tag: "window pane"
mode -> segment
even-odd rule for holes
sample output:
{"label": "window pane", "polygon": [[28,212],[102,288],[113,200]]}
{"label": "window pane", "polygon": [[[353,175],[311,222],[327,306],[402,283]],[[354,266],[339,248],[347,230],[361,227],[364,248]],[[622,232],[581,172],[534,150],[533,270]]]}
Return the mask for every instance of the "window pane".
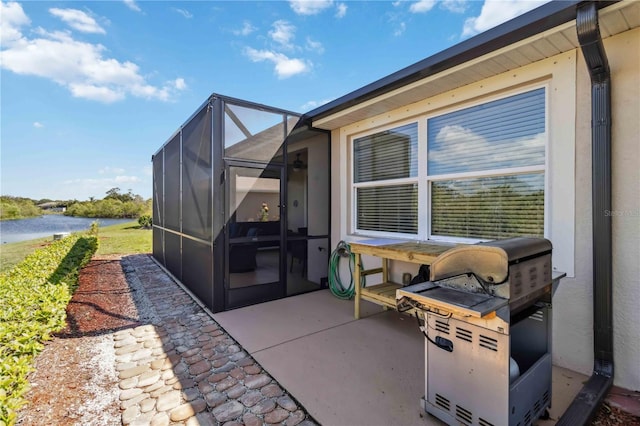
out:
{"label": "window pane", "polygon": [[545,155],[545,88],[535,90],[432,118],[428,120],[428,175],[436,175],[537,165],[544,165]]}
{"label": "window pane", "polygon": [[417,184],[376,187],[357,188],[357,229],[364,230],[416,234],[418,229],[417,219],[418,201]]}
{"label": "window pane", "polygon": [[432,231],[432,235],[487,239],[508,238],[518,236],[543,236],[544,230],[544,173],[529,174],[457,180],[436,181],[432,183]]}
{"label": "window pane", "polygon": [[354,140],[354,183],[413,177],[417,176],[417,122]]}

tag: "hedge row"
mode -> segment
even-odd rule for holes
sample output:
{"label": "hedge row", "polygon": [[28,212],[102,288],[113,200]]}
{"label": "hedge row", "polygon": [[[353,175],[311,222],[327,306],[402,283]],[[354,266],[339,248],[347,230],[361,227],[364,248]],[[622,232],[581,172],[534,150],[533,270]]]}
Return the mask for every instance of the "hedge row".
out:
{"label": "hedge row", "polygon": [[33,358],[44,348],[43,341],[50,339],[50,334],[65,328],[66,308],[77,285],[79,270],[87,264],[97,249],[98,243],[96,237],[79,234],[73,234],[31,254],[12,269],[0,276],[0,425],[13,425],[16,420],[16,411],[24,404],[23,395],[28,388],[27,375],[32,369]]}

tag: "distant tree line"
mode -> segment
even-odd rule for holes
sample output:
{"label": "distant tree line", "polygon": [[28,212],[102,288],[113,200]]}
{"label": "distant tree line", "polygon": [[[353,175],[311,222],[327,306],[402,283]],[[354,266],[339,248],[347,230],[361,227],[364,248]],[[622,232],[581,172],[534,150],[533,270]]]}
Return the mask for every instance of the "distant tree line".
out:
{"label": "distant tree line", "polygon": [[133,194],[131,190],[126,193],[122,193],[120,188],[113,188],[106,192],[106,196],[101,200],[95,200],[92,196],[89,201],[77,202],[68,205],[64,214],[70,216],[97,218],[137,218],[151,211],[151,199],[145,200],[139,195]]}
{"label": "distant tree line", "polygon": [[40,199],[36,200],[23,197],[7,196],[0,196],[0,220],[21,219],[40,216],[51,211],[45,209],[53,205],[60,207],[66,207],[65,215],[79,217],[102,218],[138,218],[145,215],[151,215],[151,199],[145,200],[139,195],[133,194],[131,190],[125,193],[121,192],[120,188],[113,188],[106,192],[106,196],[100,200],[90,197],[89,201]]}
{"label": "distant tree line", "polygon": [[8,196],[0,196],[0,220],[19,219],[39,216],[42,215],[42,210],[37,206],[35,201],[27,198]]}

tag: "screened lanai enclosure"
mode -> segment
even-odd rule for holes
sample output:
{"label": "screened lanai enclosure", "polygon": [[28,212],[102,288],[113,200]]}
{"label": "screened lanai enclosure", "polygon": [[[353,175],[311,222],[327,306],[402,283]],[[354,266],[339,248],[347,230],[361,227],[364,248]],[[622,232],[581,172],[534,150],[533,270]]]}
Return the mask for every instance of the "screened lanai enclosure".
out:
{"label": "screened lanai enclosure", "polygon": [[205,102],[153,156],[153,257],[188,288],[213,312],[217,312],[319,289],[326,285],[329,250],[329,134],[299,125],[299,114],[214,94]]}

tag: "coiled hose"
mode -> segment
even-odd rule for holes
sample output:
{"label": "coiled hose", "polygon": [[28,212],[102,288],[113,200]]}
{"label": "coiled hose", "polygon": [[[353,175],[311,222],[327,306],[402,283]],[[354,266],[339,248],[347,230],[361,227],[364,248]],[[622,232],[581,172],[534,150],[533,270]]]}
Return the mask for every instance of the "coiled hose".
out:
{"label": "coiled hose", "polygon": [[[329,262],[328,281],[330,290],[335,297],[346,300],[353,298],[355,290],[353,279],[353,273],[355,266],[355,256],[351,251],[349,244],[343,241],[340,241],[330,256]],[[345,287],[340,277],[339,268],[341,257],[348,257],[350,278],[348,287]],[[364,282],[364,277],[361,276],[361,281],[360,285],[362,286]],[[358,265],[356,266],[362,269],[362,265]]]}

